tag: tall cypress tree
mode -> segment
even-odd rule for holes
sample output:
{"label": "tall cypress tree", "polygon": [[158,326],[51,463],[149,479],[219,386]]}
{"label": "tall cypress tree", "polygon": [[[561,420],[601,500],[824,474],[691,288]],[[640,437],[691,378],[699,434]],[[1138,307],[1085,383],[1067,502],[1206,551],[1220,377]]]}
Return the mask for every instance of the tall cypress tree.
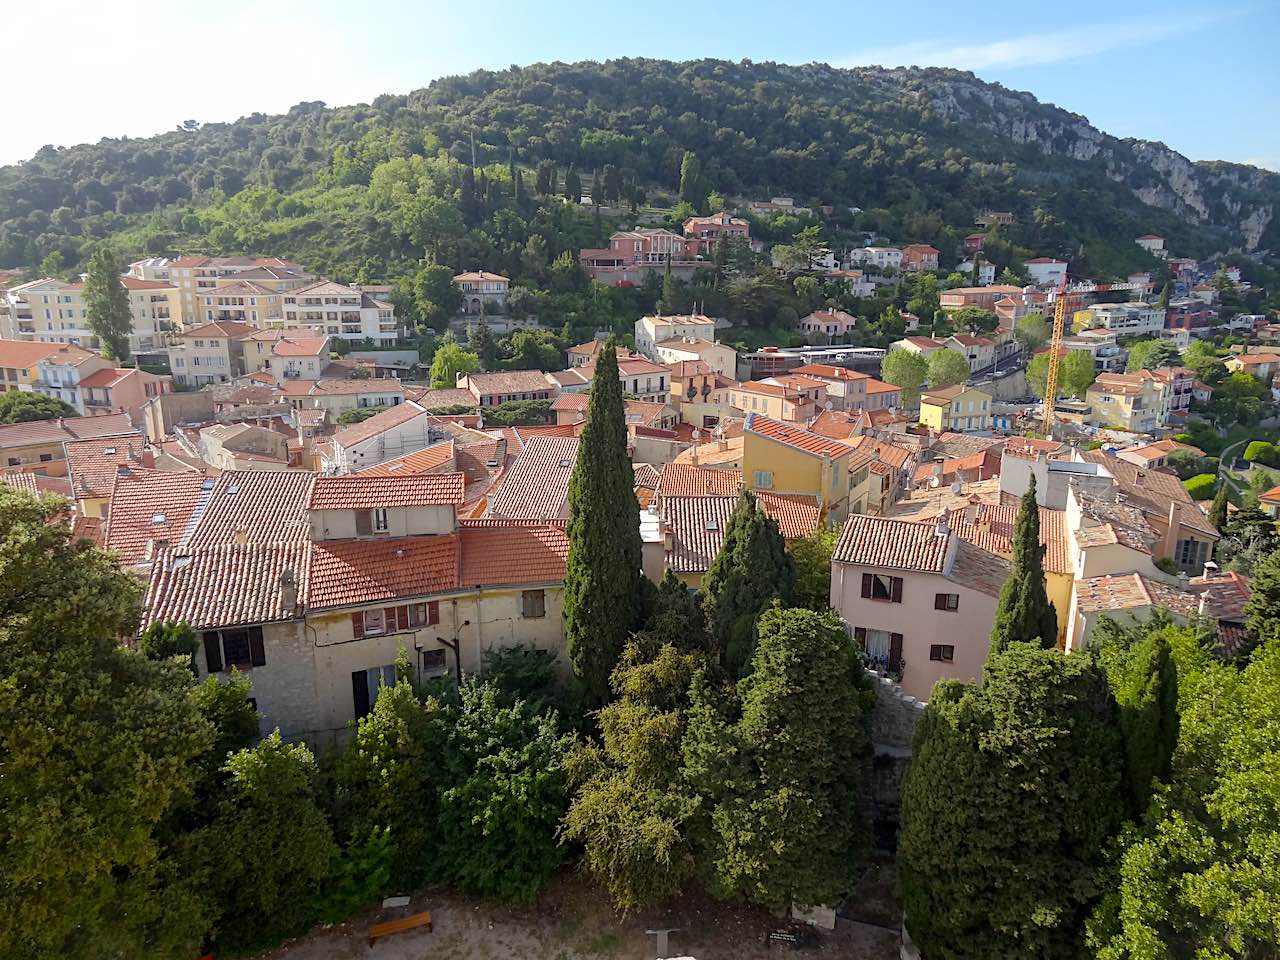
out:
{"label": "tall cypress tree", "polygon": [[640,614],[641,543],[639,533],[639,506],[634,494],[634,472],[628,456],[622,385],[619,379],[615,344],[611,339],[598,358],[576,464],[569,482],[569,548],[565,581],[564,619],[567,648],[574,672],[590,701],[599,706],[608,698],[610,674]]}
{"label": "tall cypress tree", "polygon": [[111,360],[129,360],[131,354],[129,338],[132,331],[133,320],[128,293],[121,282],[120,263],[111,249],[103,245],[96,251],[90,260],[87,279],[84,286],[84,297],[90,328],[101,342],[103,354]]}
{"label": "tall cypress tree", "polygon": [[988,662],[1012,643],[1030,643],[1049,649],[1056,647],[1058,632],[1056,609],[1047,596],[1043,566],[1044,548],[1040,541],[1040,529],[1035,480],[1033,476],[1028,491],[1022,498],[1012,537],[1013,558],[1011,571],[1000,593],[991,636]]}
{"label": "tall cypress tree", "polygon": [[1220,533],[1224,533],[1226,529],[1228,516],[1228,485],[1225,480],[1220,483],[1211,506],[1208,517],[1211,523]]}
{"label": "tall cypress tree", "polygon": [[792,602],[795,584],[795,567],[776,522],[766,515],[751,492],[744,489],[726,527],[722,545],[703,579],[704,610],[709,630],[731,676],[741,676],[748,672],[755,649],[759,616],[777,599],[788,607]]}

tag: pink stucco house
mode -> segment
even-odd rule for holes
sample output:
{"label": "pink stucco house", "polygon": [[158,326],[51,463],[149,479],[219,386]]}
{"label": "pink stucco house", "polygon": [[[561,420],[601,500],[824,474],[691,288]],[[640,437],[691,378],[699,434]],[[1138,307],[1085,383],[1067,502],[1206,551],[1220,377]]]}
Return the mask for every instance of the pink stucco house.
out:
{"label": "pink stucco house", "polygon": [[957,536],[942,518],[936,524],[855,514],[846,523],[832,560],[831,605],[848,625],[871,667],[901,676],[901,688],[908,695],[927,701],[935,682],[941,679],[979,680],[988,651],[988,641],[999,592],[1009,572],[1008,562]]}

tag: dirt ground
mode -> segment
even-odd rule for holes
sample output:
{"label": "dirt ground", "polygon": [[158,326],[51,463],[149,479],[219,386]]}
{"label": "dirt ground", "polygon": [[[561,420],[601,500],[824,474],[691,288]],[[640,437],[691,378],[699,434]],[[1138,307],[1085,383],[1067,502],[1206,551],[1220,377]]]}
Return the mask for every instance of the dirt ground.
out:
{"label": "dirt ground", "polygon": [[[835,932],[822,931],[815,946],[805,949],[767,942],[768,933],[783,926],[783,922],[760,909],[720,903],[696,894],[668,908],[623,916],[612,909],[599,891],[574,872],[566,871],[546,887],[533,905],[516,906],[464,897],[450,892],[426,892],[415,895],[408,910],[368,910],[342,926],[321,928],[258,960],[342,960],[371,957],[381,960],[584,960],[650,960],[655,957],[655,938],[644,933],[649,928],[680,928],[671,934],[668,955],[706,960],[773,960],[784,957],[837,957],[852,960],[891,960],[897,956],[897,937],[892,931],[841,919]],[[370,948],[363,934],[371,923],[423,910],[431,912],[435,931],[416,930],[387,937]]]}

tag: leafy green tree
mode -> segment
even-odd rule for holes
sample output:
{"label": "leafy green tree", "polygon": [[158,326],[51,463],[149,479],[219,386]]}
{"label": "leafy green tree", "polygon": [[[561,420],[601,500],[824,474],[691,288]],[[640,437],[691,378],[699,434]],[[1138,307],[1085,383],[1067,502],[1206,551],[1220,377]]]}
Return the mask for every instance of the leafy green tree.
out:
{"label": "leafy green tree", "polygon": [[1166,458],[1166,466],[1173,470],[1182,481],[1197,475],[1207,473],[1216,473],[1218,465],[1217,459],[1202,456],[1194,450],[1177,448],[1169,452]]}
{"label": "leafy green tree", "polygon": [[390,828],[374,828],[367,833],[353,838],[332,868],[325,890],[317,902],[316,909],[320,920],[330,924],[344,923],[353,913],[374,902],[391,888],[391,865],[394,854],[394,846]]}
{"label": "leafy green tree", "polygon": [[561,369],[564,365],[564,355],[560,343],[554,334],[544,330],[518,330],[513,333],[508,341],[504,341],[510,355],[503,365],[508,369],[549,371]]}
{"label": "leafy green tree", "polygon": [[360,423],[376,415],[381,411],[375,408],[357,408],[346,410],[339,414],[336,421],[340,425],[348,425]]}
{"label": "leafy green tree", "polygon": [[628,635],[639,619],[641,550],[638,522],[639,509],[634,492],[634,474],[627,448],[622,385],[617,372],[616,346],[612,340],[600,352],[575,466],[569,480],[569,547],[565,579],[564,613],[566,646],[574,671],[590,703],[602,704],[608,696],[608,680]]}
{"label": "leafy green tree", "polygon": [[725,528],[722,544],[702,581],[703,607],[711,636],[730,676],[742,676],[751,664],[757,636],[757,620],[776,599],[789,606],[793,600],[795,585],[795,565],[787,551],[776,521],[767,516],[752,493],[744,488]]}
{"label": "leafy green tree", "polygon": [[[1058,397],[1083,397],[1097,375],[1093,357],[1087,350],[1073,351],[1064,352],[1059,361]],[[1048,351],[1033,356],[1027,368],[1027,381],[1034,395],[1043,399],[1047,386],[1047,377],[1050,355]]]}
{"label": "leafy green tree", "polygon": [[424,252],[431,265],[438,265],[445,247],[463,236],[466,227],[458,206],[440,197],[420,192],[398,211],[396,222],[398,231]]}
{"label": "leafy green tree", "polygon": [[620,199],[622,194],[621,178],[618,167],[613,164],[607,164],[603,167],[602,188],[604,202],[615,203]]}
{"label": "leafy green tree", "polygon": [[966,330],[972,335],[981,336],[994,332],[999,325],[998,317],[991,311],[975,307],[966,307],[950,313],[951,321],[956,328]]}
{"label": "leafy green tree", "polygon": [[934,389],[965,383],[970,375],[968,360],[961,352],[946,348],[933,351],[927,358],[928,376],[929,386]]}
{"label": "leafy green tree", "polygon": [[356,730],[339,762],[337,770],[339,821],[348,836],[355,838],[390,828],[394,851],[390,865],[391,882],[408,889],[440,877],[437,864],[439,838],[433,822],[438,800],[436,739],[441,736],[436,711],[427,713],[407,679],[380,689],[369,715],[357,721]]}
{"label": "leafy green tree", "polygon": [[582,195],[581,179],[574,166],[571,163],[565,175],[564,184],[564,194],[565,198],[573,203],[578,203]]}
{"label": "leafy green tree", "polygon": [[193,763],[209,748],[213,733],[190,696],[192,675],[176,661],[153,661],[120,646],[116,638],[133,635],[138,623],[139,584],[110,557],[82,540],[73,544],[59,504],[0,488],[0,770],[0,902],[0,956],[29,958],[125,956],[176,958],[195,956],[212,918],[198,875],[173,844],[169,825],[192,797],[196,779]]}
{"label": "leafy green tree", "polygon": [[1226,531],[1228,519],[1228,484],[1222,483],[1215,495],[1208,515],[1210,522],[1220,534]]}
{"label": "leafy green tree", "polygon": [[482,369],[486,371],[493,371],[496,367],[498,352],[497,342],[485,320],[482,316],[468,338],[468,345],[473,353],[478,356]]}
{"label": "leafy green tree", "polygon": [[555,714],[535,715],[520,702],[502,707],[496,688],[470,680],[461,687],[459,704],[445,709],[442,719],[441,787],[434,827],[440,831],[443,878],[469,894],[530,901],[564,857],[555,832],[567,806],[563,756],[570,742],[557,732]]}
{"label": "leafy green tree", "polygon": [[742,897],[776,910],[834,903],[853,884],[865,840],[857,807],[861,760],[867,749],[858,690],[862,677],[851,642],[836,614],[775,607],[760,616],[759,641],[753,653],[752,668],[735,689],[739,710],[732,713],[715,705],[704,686],[695,685],[684,748],[686,776],[708,813],[705,817],[706,857],[712,891],[723,897]]}
{"label": "leafy green tree", "polygon": [[1216,555],[1220,564],[1248,576],[1280,547],[1280,536],[1277,532],[1274,520],[1256,506],[1247,503],[1229,517],[1223,537],[1218,542]]}
{"label": "leafy green tree", "polygon": [[901,387],[903,402],[910,407],[918,400],[921,388],[925,383],[929,370],[928,361],[923,356],[908,349],[889,349],[882,361],[881,368],[881,375],[885,382]]}
{"label": "leafy green tree", "polygon": [[1157,305],[1159,309],[1167,309],[1169,305],[1173,288],[1173,284],[1172,280],[1167,280],[1163,286]]}
{"label": "leafy green tree", "polygon": [[1011,538],[1013,555],[1010,572],[999,595],[990,642],[989,661],[1012,644],[1030,644],[1050,649],[1056,647],[1058,636],[1057,614],[1053,603],[1047,597],[1043,564],[1045,548],[1041,541],[1039,509],[1036,497],[1036,483],[1033,475],[1028,489],[1021,499]]}
{"label": "leafy green tree", "polygon": [[694,873],[696,860],[689,824],[698,802],[683,781],[681,752],[692,683],[709,665],[705,650],[688,640],[702,628],[696,604],[682,609],[677,590],[684,591],[683,584],[668,585],[665,580],[660,592],[666,598],[664,623],[647,628],[629,640],[610,681],[616,697],[598,715],[603,743],[581,742],[566,757],[566,767],[576,790],[564,823],[565,838],[583,844],[586,869],[607,889],[616,907],[630,909],[661,903],[675,896]]}
{"label": "leafy green tree", "polygon": [[41,393],[22,391],[11,391],[0,394],[0,424],[10,424],[79,416],[73,406],[59,399]]}
{"label": "leafy green tree", "polygon": [[1062,959],[1081,957],[1085,920],[1104,892],[1099,883],[1109,841],[1121,827],[1124,810],[1122,746],[1104,676],[1091,658],[1016,643],[987,663],[981,688],[948,679],[936,684],[916,731],[912,760],[903,784],[898,860],[906,927],[923,955],[937,958],[1030,956]]}
{"label": "leafy green tree", "polygon": [[1126,368],[1127,373],[1141,370],[1152,370],[1181,364],[1181,354],[1171,340],[1159,339],[1139,340],[1130,345]]}
{"label": "leafy green tree", "polygon": [[557,701],[559,692],[557,656],[553,653],[521,642],[512,645],[486,650],[483,659],[485,680],[496,690],[500,705],[509,706],[519,701],[526,703],[533,712],[542,713]]}
{"label": "leafy green tree", "polygon": [[193,698],[200,713],[212,727],[214,735],[212,743],[202,760],[205,787],[217,779],[217,775],[226,763],[229,755],[250,747],[259,736],[260,716],[251,702],[252,686],[248,678],[233,669],[225,681],[211,675],[194,689]]}
{"label": "leafy green tree", "polygon": [[1250,442],[1245,448],[1243,455],[1244,459],[1251,463],[1259,463],[1272,467],[1280,467],[1280,450],[1272,443],[1268,441],[1255,441]]}
{"label": "leafy green tree", "polygon": [[796,606],[820,612],[830,610],[831,560],[839,530],[821,530],[811,537],[793,542],[789,548],[796,572],[794,602]]}
{"label": "leafy green tree", "polygon": [[940,311],[940,299],[936,276],[931,273],[916,273],[909,282],[911,294],[906,303],[906,310],[920,318],[921,323],[933,323],[935,316]]}
{"label": "leafy green tree", "polygon": [[1182,364],[1193,371],[1198,379],[1210,385],[1216,384],[1226,373],[1221,357],[1211,343],[1201,340],[1194,340],[1182,353]]}
{"label": "leafy green tree", "polygon": [[1262,643],[1243,670],[1218,663],[1186,642],[1199,656],[1191,670],[1175,649],[1179,670],[1180,732],[1168,787],[1158,792],[1140,829],[1124,848],[1118,868],[1118,887],[1114,902],[1090,925],[1090,954],[1105,960],[1172,960],[1179,957],[1246,958],[1273,956],[1280,932],[1275,906],[1280,900],[1280,862],[1274,854],[1280,842],[1280,820],[1275,799],[1280,793],[1280,775],[1276,768],[1276,731],[1280,729],[1280,645]]}
{"label": "leafy green tree", "polygon": [[1024,354],[1030,355],[1040,347],[1047,343],[1050,335],[1050,328],[1049,324],[1041,312],[1036,311],[1027,314],[1018,321],[1013,334]]}
{"label": "leafy green tree", "polygon": [[679,199],[691,205],[696,212],[705,212],[707,208],[707,201],[710,191],[710,185],[702,174],[702,169],[697,157],[692,151],[686,151],[683,156],[680,170]]}
{"label": "leafy green tree", "polygon": [[89,328],[101,342],[104,355],[112,360],[127,361],[131,355],[130,341],[133,325],[133,316],[128,292],[121,282],[121,263],[109,246],[103,245],[94,254],[89,263],[83,293]]}
{"label": "leafy green tree", "polygon": [[1234,372],[1223,377],[1215,387],[1212,398],[1205,406],[1204,413],[1213,424],[1220,429],[1235,425],[1254,426],[1259,421],[1265,405],[1270,403],[1270,391],[1266,384],[1244,372]]}
{"label": "leafy green tree", "polygon": [[153,621],[140,635],[138,641],[138,651],[149,660],[162,661],[180,656],[182,664],[192,671],[193,675],[198,676],[198,670],[195,665],[194,658],[199,646],[199,636],[186,622],[171,622]]}
{"label": "leafy green tree", "polygon": [[433,388],[451,388],[456,386],[458,375],[476,373],[480,367],[480,359],[475,353],[465,350],[458,343],[446,343],[438,348],[432,361],[430,373]]}
{"label": "leafy green tree", "polygon": [[414,276],[412,287],[415,307],[422,320],[437,330],[443,330],[447,325],[449,320],[460,308],[462,301],[460,289],[453,281],[453,272],[441,264],[429,264],[420,268]]}
{"label": "leafy green tree", "polygon": [[214,821],[202,834],[216,879],[223,913],[213,940],[222,951],[241,951],[272,945],[303,931],[316,919],[315,892],[323,883],[337,854],[331,831],[317,802],[317,771],[313,755],[305,745],[284,743],[276,730],[255,747],[234,753],[226,762],[228,781]]}

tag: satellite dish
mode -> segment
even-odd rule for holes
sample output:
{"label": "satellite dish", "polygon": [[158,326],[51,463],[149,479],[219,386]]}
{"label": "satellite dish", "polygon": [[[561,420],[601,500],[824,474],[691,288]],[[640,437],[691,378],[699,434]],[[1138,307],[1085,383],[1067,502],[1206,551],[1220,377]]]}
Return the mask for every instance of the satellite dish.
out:
{"label": "satellite dish", "polygon": [[952,483],[951,488],[951,493],[958,495],[962,492],[963,486],[961,480],[957,480]]}
{"label": "satellite dish", "polygon": [[931,489],[935,489],[939,487],[941,483],[940,478],[936,475],[929,478],[928,484]]}
{"label": "satellite dish", "polygon": [[831,400],[827,400],[824,405],[825,409],[828,411],[834,410],[834,405]]}

